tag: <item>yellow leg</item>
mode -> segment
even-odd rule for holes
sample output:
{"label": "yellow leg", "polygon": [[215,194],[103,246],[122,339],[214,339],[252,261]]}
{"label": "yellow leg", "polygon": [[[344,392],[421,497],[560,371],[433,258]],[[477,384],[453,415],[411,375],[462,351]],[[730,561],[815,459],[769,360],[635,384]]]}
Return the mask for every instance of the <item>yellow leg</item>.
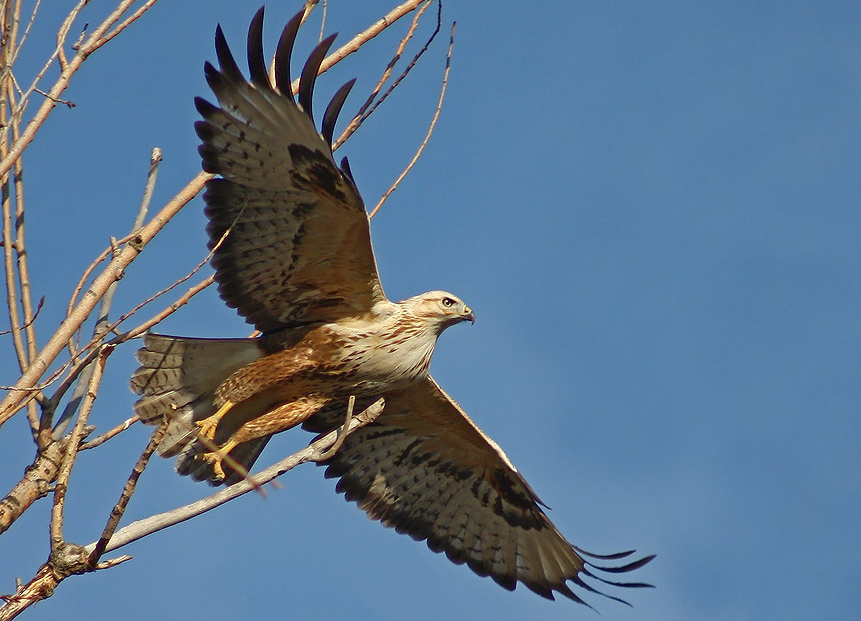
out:
{"label": "yellow leg", "polygon": [[238,443],[232,440],[230,440],[216,450],[199,454],[195,457],[212,464],[215,477],[218,481],[225,479],[226,476],[222,464],[222,462],[228,454]]}
{"label": "yellow leg", "polygon": [[199,434],[211,440],[215,437],[216,430],[221,419],[235,404],[230,401],[226,401],[215,413],[208,417],[195,423],[199,430]]}

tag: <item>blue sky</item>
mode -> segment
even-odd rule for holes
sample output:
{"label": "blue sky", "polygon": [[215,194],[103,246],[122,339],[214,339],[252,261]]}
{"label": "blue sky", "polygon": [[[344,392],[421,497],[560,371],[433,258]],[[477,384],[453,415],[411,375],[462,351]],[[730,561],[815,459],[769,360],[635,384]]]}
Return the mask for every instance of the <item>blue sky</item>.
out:
{"label": "blue sky", "polygon": [[[372,232],[385,290],[394,300],[439,287],[455,292],[476,310],[478,322],[443,335],[431,369],[437,379],[503,448],[550,507],[550,517],[571,542],[598,553],[633,548],[659,557],[637,575],[658,588],[624,594],[634,609],[597,597],[588,598],[609,620],[858,619],[861,509],[860,273],[861,5],[847,2],[447,3],[443,19],[459,22],[448,94],[435,135],[419,164],[373,221]],[[381,619],[494,618],[589,619],[595,614],[568,601],[547,602],[521,587],[512,594],[375,523],[336,494],[320,470],[308,464],[286,475],[265,500],[255,494],[122,550],[136,558],[117,569],[69,580],[22,619],[64,619],[121,615],[126,619],[318,616]],[[218,21],[240,58],[255,3],[162,2],[143,20],[88,61],[66,94],[78,107],[56,110],[25,158],[30,256],[35,295],[48,295],[37,327],[43,340],[61,316],[78,275],[112,236],[123,236],[132,223],[153,145],[165,149],[154,205],[165,202],[199,170],[192,97],[207,94],[201,64],[214,58],[212,39]],[[366,202],[372,206],[413,154],[433,113],[444,62],[444,35],[401,89],[344,148]],[[83,545],[95,539],[150,431],[139,427],[78,460],[68,503],[67,537]],[[206,253],[200,199],[188,206],[130,269],[114,306],[122,311],[189,271]],[[48,502],[44,500],[0,540],[5,593],[13,591],[12,575],[28,579],[48,555]],[[161,459],[145,472],[125,523],[206,496],[210,488],[173,475],[171,464]],[[160,326],[161,332],[201,336],[244,336],[250,329],[209,291]],[[320,79],[318,102],[352,76],[360,78],[344,116],[359,105],[397,42],[389,35]],[[134,396],[126,389],[136,344],[115,351],[92,420],[102,431],[129,417]],[[0,429],[0,489],[8,490],[32,455],[20,419]],[[350,36],[384,13],[391,3],[330,1],[328,30]],[[47,5],[25,62],[39,63],[58,14]],[[298,3],[276,3],[266,9],[269,50]],[[279,436],[260,460],[266,466],[308,440],[298,431]],[[297,45],[296,59],[305,56],[315,33],[311,26]],[[9,358],[0,365],[7,385],[16,374]]]}

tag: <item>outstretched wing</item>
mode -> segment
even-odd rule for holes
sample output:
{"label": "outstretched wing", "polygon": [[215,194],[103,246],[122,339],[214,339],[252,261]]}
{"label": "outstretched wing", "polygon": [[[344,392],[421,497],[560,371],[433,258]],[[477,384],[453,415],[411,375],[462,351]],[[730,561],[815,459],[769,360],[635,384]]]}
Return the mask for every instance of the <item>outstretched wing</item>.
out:
{"label": "outstretched wing", "polygon": [[[652,556],[611,566],[596,565],[588,560],[615,561],[629,557],[634,551],[602,556],[587,553],[566,541],[539,506],[539,499],[501,449],[472,422],[465,412],[430,378],[401,393],[386,395],[385,411],[375,422],[351,433],[326,469],[326,477],[341,477],[336,487],[374,519],[418,540],[426,540],[430,550],[444,553],[456,564],[466,563],[477,575],[488,576],[505,588],[513,591],[518,581],[545,598],[553,599],[553,590],[577,602],[584,603],[568,586],[569,581],[589,591],[599,592],[582,579],[584,575],[611,585],[631,587],[651,586],[642,583],[614,582],[602,578],[597,572],[620,573],[631,571],[650,561]],[[321,432],[327,424],[321,418],[305,426]]]}
{"label": "outstretched wing", "polygon": [[338,90],[324,116],[321,136],[312,120],[312,97],[317,71],[335,36],[327,38],[314,49],[301,74],[298,105],[293,101],[289,66],[292,48],[301,18],[301,12],[285,26],[276,52],[274,86],[267,73],[262,44],[263,9],[259,10],[250,25],[248,41],[249,81],[240,72],[219,26],[215,40],[219,69],[206,62],[205,76],[221,107],[196,97],[195,103],[204,120],[196,123],[204,170],[221,176],[208,182],[204,197],[207,207],[209,246],[216,249],[212,260],[222,299],[263,332],[304,323],[325,322],[365,312],[375,303],[384,299],[372,250],[368,218],[345,158],[340,169],[332,157],[331,142],[336,119],[353,81]]}

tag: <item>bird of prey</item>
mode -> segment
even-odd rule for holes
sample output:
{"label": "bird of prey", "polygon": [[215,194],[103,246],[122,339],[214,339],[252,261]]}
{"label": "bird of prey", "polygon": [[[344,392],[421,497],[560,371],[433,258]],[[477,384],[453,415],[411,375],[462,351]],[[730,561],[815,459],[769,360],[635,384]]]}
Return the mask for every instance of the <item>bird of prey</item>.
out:
{"label": "bird of prey", "polygon": [[334,35],[317,44],[301,72],[297,103],[291,92],[290,59],[302,12],[289,21],[280,37],[271,78],[264,59],[261,8],[251,22],[248,38],[249,80],[239,70],[220,27],[216,31],[215,44],[219,67],[206,63],[205,76],[219,104],[194,100],[203,120],[196,123],[203,169],[218,176],[208,181],[204,196],[212,260],[220,296],[261,333],[256,339],[201,339],[148,334],[137,356],[141,366],[131,378],[132,389],[140,395],[134,409],[144,423],[156,425],[167,416],[169,424],[158,450],[163,457],[177,456],[177,472],[216,484],[240,481],[272,435],[299,425],[319,433],[338,427],[350,396],[361,410],[383,396],[385,409],[374,422],[346,436],[343,446],[325,463],[327,477],[338,477],[337,490],[359,505],[371,518],[410,536],[512,591],[518,583],[551,600],[556,592],[582,603],[568,583],[596,592],[582,577],[586,576],[616,586],[648,586],[641,583],[608,581],[599,573],[621,574],[641,567],[653,557],[631,560],[632,552],[596,556],[570,544],[547,518],[535,493],[496,443],[484,434],[427,372],[438,337],[447,328],[476,318],[473,312],[457,295],[436,290],[393,303],[384,296],[371,244],[369,219],[346,158],[338,166],[332,156],[332,139],[336,119],[354,80],[339,89],[324,113],[319,134],[312,117],[312,98],[316,76]]}

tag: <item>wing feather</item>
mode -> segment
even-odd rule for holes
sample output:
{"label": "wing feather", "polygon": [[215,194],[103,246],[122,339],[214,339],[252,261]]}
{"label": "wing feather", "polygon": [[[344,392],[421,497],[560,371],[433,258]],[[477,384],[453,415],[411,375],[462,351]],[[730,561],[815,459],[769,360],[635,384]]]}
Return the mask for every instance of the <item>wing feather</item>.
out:
{"label": "wing feather", "polygon": [[[581,579],[582,574],[606,582],[594,571],[623,572],[638,568],[653,558],[649,556],[624,566],[598,567],[584,558],[594,556],[570,545],[542,511],[538,497],[502,451],[431,378],[402,392],[386,395],[385,411],[375,422],[351,434],[327,467],[327,477],[341,477],[336,489],[365,510],[371,518],[419,540],[426,540],[431,551],[444,552],[453,563],[466,564],[477,574],[490,577],[506,589],[513,590],[518,582],[544,597],[553,599],[554,592],[584,604],[581,598],[570,589],[569,582],[591,592],[599,592]],[[305,426],[319,432],[337,423],[339,414],[323,416]],[[631,552],[600,557],[609,560],[627,559]],[[650,586],[640,583],[610,583],[616,586]]]}
{"label": "wing feather", "polygon": [[[198,98],[195,103],[203,119],[194,125],[202,143],[199,149],[204,170],[221,176],[208,182],[204,196],[213,263],[221,297],[261,331],[267,332],[302,324],[331,321],[368,311],[375,303],[384,300],[371,244],[367,213],[352,180],[336,166],[328,141],[339,109],[348,89],[339,90],[324,122],[327,138],[317,132],[311,117],[314,80],[332,37],[316,47],[302,73],[299,106],[294,103],[289,83],[270,84],[262,47],[262,9],[253,19],[248,36],[249,81],[242,75],[220,28],[216,30],[216,49],[219,67],[206,63],[205,76],[217,100],[218,106]],[[289,79],[289,62],[299,22],[296,16],[285,28],[279,44],[276,72],[277,80]]]}

